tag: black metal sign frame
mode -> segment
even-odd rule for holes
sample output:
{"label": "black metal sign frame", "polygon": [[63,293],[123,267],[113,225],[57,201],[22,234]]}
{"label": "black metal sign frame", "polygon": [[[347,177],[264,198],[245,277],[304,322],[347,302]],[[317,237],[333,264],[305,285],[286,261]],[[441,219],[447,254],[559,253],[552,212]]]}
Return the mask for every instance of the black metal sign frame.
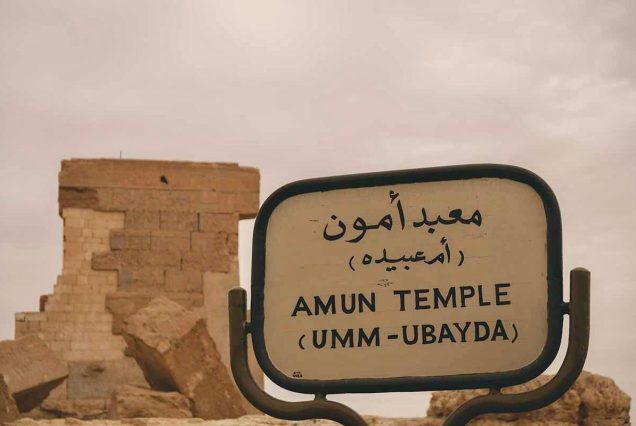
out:
{"label": "black metal sign frame", "polygon": [[[539,176],[525,169],[513,166],[484,164],[418,169],[332,177],[299,181],[287,185],[274,192],[263,204],[256,219],[253,236],[251,322],[250,330],[254,349],[258,362],[267,376],[279,386],[295,392],[313,394],[362,393],[460,389],[475,388],[498,388],[526,382],[540,375],[555,358],[561,342],[564,310],[562,264],[561,218],[557,200],[552,190]],[[548,295],[547,318],[548,325],[546,342],[540,355],[536,360],[518,370],[489,373],[415,377],[369,378],[332,380],[312,380],[289,377],[275,367],[269,357],[264,336],[264,325],[265,321],[264,302],[267,227],[270,217],[278,205],[286,199],[302,194],[343,189],[414,183],[469,180],[479,178],[501,178],[527,184],[539,195],[543,203],[547,226],[547,291]]]}

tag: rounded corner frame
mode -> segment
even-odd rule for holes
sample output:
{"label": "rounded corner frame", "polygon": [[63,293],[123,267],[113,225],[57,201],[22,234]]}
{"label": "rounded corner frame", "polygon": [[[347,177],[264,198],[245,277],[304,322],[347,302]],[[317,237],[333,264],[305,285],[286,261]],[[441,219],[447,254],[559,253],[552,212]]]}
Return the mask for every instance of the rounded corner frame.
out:
{"label": "rounded corner frame", "polygon": [[[498,164],[470,164],[462,165],[345,175],[295,181],[281,187],[269,196],[260,208],[254,224],[252,254],[251,310],[251,327],[252,343],[257,360],[264,373],[276,384],[290,391],[308,394],[327,394],[425,391],[479,388],[501,388],[526,382],[540,375],[556,358],[562,339],[563,317],[563,302],[562,230],[560,210],[555,194],[546,182],[536,174],[521,167]],[[498,178],[512,180],[529,185],[541,198],[546,216],[547,232],[547,251],[548,331],[545,345],[539,356],[531,363],[521,368],[510,371],[442,376],[419,376],[361,379],[314,380],[289,377],[275,367],[268,355],[264,335],[264,303],[266,240],[268,222],[276,207],[287,199],[301,194],[342,189],[402,184],[473,179],[480,178]]]}

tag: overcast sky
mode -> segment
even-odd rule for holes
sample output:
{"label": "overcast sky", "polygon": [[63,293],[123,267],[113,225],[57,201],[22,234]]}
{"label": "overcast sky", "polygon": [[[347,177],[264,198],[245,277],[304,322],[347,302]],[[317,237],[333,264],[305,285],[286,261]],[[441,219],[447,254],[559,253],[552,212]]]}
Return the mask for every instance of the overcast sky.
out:
{"label": "overcast sky", "polygon": [[[629,394],[636,395],[636,308],[636,269],[632,263],[636,254],[636,1],[468,1],[464,2],[386,1],[287,1],[221,2],[0,0],[0,339],[13,338],[13,312],[37,310],[39,294],[50,293],[61,268],[62,223],[57,214],[57,176],[62,158],[119,157],[166,160],[231,161],[261,169],[262,201],[277,187],[297,179],[339,174],[469,163],[491,162],[521,165],[539,174],[551,185],[559,200],[563,216],[564,270],[581,265],[593,271],[592,340],[586,369],[614,378]],[[390,415],[422,415],[428,399],[421,395],[373,396],[341,397],[363,412]],[[242,285],[248,285],[251,220],[241,225]],[[287,395],[269,384],[268,389],[278,395]]]}

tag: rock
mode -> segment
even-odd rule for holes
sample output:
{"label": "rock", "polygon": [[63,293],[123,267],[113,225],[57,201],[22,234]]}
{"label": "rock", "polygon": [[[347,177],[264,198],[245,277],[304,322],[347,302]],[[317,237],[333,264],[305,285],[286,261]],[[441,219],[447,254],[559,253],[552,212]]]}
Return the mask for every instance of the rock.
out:
{"label": "rock", "polygon": [[239,393],[235,388],[229,374],[218,353],[214,342],[207,331],[205,319],[163,296],[154,299],[146,306],[123,322],[122,334],[128,346],[128,350],[140,366],[149,384],[155,389],[165,391],[178,391],[192,401],[194,416],[207,419],[235,418],[245,414]]}
{"label": "rock", "polygon": [[189,399],[177,392],[166,392],[156,391],[135,386],[125,385],[116,389],[112,394],[109,405],[108,416],[111,419],[159,417],[164,418],[188,418],[192,417]]}
{"label": "rock", "polygon": [[[583,372],[572,387],[556,402],[539,410],[521,413],[490,414],[478,417],[484,426],[509,422],[516,425],[561,425],[618,426],[629,425],[630,397],[619,389],[612,380],[605,377]],[[438,392],[433,393],[427,414],[432,418],[444,418],[465,401],[486,393],[484,389]],[[550,380],[552,376],[543,375],[525,384],[503,389],[503,393],[518,393],[537,388]]]}
{"label": "rock", "polygon": [[579,377],[574,387],[581,400],[580,415],[585,425],[596,426],[621,426],[630,424],[629,411],[630,413],[631,398],[617,386],[613,380],[609,378],[585,372]]}
{"label": "rock", "polygon": [[104,419],[107,415],[107,400],[98,398],[90,399],[64,400],[45,400],[39,408],[45,416],[56,418],[73,418],[86,420],[99,419]]}
{"label": "rock", "polygon": [[15,401],[11,395],[7,386],[4,380],[4,376],[0,373],[0,424],[10,421],[15,420],[19,415],[18,409]]}
{"label": "rock", "polygon": [[49,395],[50,391],[63,382],[68,375],[68,370],[65,364],[59,360],[40,338],[35,335],[28,335],[15,340],[0,342],[0,371],[10,392],[14,399],[20,412],[28,412],[37,406]]}
{"label": "rock", "polygon": [[113,361],[69,362],[69,377],[66,386],[66,396],[62,399],[109,399],[113,391],[122,384],[126,384],[149,387],[140,369],[134,359],[127,357],[121,359]]}

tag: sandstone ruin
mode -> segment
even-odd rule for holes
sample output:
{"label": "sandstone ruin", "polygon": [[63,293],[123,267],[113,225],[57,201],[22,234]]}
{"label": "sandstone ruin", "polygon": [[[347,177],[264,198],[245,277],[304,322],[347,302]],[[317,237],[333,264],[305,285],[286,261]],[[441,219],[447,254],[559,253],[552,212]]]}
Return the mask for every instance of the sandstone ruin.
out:
{"label": "sandstone ruin", "polygon": [[[123,321],[159,294],[205,316],[210,334],[225,365],[230,366],[227,329],[227,291],[238,284],[238,221],[256,216],[259,205],[259,170],[228,163],[205,163],[99,159],[85,160],[63,160],[59,178],[59,211],[64,223],[63,266],[52,294],[40,297],[40,312],[16,313],[16,338],[33,334],[39,336],[57,356],[67,364],[70,372],[68,380],[54,391],[47,404],[63,409],[76,409],[80,406],[104,407],[112,392],[121,384],[149,386],[135,360],[125,355],[126,343],[120,334]],[[245,409],[255,412],[246,402]]]}

